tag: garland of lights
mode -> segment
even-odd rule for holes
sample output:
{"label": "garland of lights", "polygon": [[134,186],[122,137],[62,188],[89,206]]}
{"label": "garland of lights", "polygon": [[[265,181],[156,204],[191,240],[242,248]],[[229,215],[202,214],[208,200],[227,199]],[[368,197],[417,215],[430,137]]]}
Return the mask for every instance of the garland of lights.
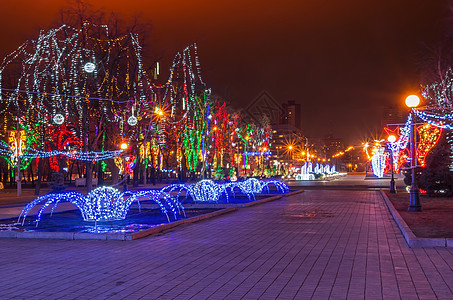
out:
{"label": "garland of lights", "polygon": [[423,89],[422,94],[423,97],[433,103],[436,103],[439,107],[444,108],[453,108],[453,101],[452,103],[453,96],[453,70],[450,68],[448,68],[444,75],[441,76],[441,81],[428,85]]}
{"label": "garland of lights", "polygon": [[426,122],[431,123],[437,123],[435,126],[450,130],[451,131],[447,132],[446,137],[447,142],[450,146],[450,163],[449,167],[450,171],[453,171],[453,133],[451,129],[453,129],[452,119],[453,113],[452,114],[453,104],[453,70],[450,67],[446,72],[440,76],[440,81],[434,83],[425,87],[422,93],[423,97],[429,100],[431,105],[433,105],[432,109],[438,113],[420,111],[416,111],[419,117]]}
{"label": "garland of lights", "polygon": [[[196,44],[190,45],[175,56],[167,82],[162,85],[152,84],[143,66],[141,45],[137,34],[132,33],[117,37],[111,37],[108,27],[85,23],[80,29],[66,25],[41,33],[36,40],[26,42],[6,57],[0,65],[0,112],[5,113],[4,129],[11,128],[6,115],[13,111],[20,115],[20,126],[26,129],[26,144],[21,153],[14,153],[10,147],[0,147],[0,153],[13,165],[22,156],[21,169],[26,168],[33,158],[50,158],[51,168],[57,172],[59,168],[59,156],[86,161],[101,161],[117,157],[122,152],[104,150],[122,141],[134,141],[143,154],[140,162],[131,161],[131,165],[150,161],[153,167],[162,169],[169,153],[175,149],[176,160],[181,171],[187,167],[192,172],[214,168],[216,172],[221,172],[224,162],[234,162],[233,141],[243,142],[242,158],[246,169],[250,155],[254,153],[266,155],[271,135],[271,128],[265,125],[262,129],[251,123],[242,128],[239,124],[239,114],[227,115],[225,103],[218,105],[211,97],[211,92],[202,79]],[[20,66],[20,76],[13,86],[7,86],[2,79],[4,74],[14,70],[15,66]],[[153,73],[156,79],[159,72],[158,63]],[[229,151],[230,159],[223,157]],[[124,54],[118,59],[118,51]],[[246,151],[249,146],[256,150]],[[136,152],[130,155],[137,157]]]}
{"label": "garland of lights", "polygon": [[[88,161],[100,161],[116,157],[120,155],[124,151],[122,150],[109,151],[99,152],[91,151],[87,152],[71,151],[63,151],[55,150],[47,152],[45,151],[40,151],[33,149],[29,149],[25,148],[23,152],[27,151],[29,153],[22,153],[21,157],[27,159],[31,159],[39,156],[41,158],[47,158],[56,156],[63,155],[75,160]],[[12,156],[16,153],[3,144],[0,144],[0,154],[3,155]]]}
{"label": "garland of lights", "polygon": [[425,111],[419,110],[415,110],[416,114],[419,118],[425,122],[430,124],[433,126],[444,129],[452,130],[453,128],[452,119],[453,121],[453,113],[448,113],[443,115],[439,115],[434,113],[430,113]]}
{"label": "garland of lights", "polygon": [[[31,132],[27,132],[27,138],[35,136],[40,137],[42,132],[56,126],[51,134],[43,134],[47,140],[42,140],[32,146],[28,144],[26,150],[32,153],[20,155],[23,157],[32,158],[39,154],[40,158],[64,155],[70,158],[84,160],[104,160],[119,155],[118,151],[101,151],[105,153],[100,155],[94,151],[69,151],[63,152],[62,145],[53,141],[52,134],[58,137],[64,130],[65,124],[75,127],[72,138],[80,141],[84,140],[84,131],[88,135],[88,129],[83,129],[86,123],[93,123],[102,118],[114,130],[120,128],[122,135],[127,135],[126,128],[130,138],[141,130],[136,128],[143,111],[149,107],[149,100],[144,96],[153,92],[144,70],[138,36],[133,33],[111,39],[108,27],[84,23],[80,29],[64,25],[46,32],[42,31],[38,39],[26,42],[15,51],[7,56],[0,65],[0,105],[3,113],[10,109],[21,115],[21,127],[35,129]],[[16,65],[21,65],[20,76],[14,84],[14,88],[7,88],[2,81],[2,74],[13,70]],[[132,116],[128,116],[130,121],[127,127],[125,111],[130,111],[131,107],[134,112]],[[57,168],[56,159],[52,159],[51,164],[52,168]],[[86,140],[92,142],[94,138],[86,135]],[[96,135],[100,129],[105,132],[106,128],[96,128]],[[122,54],[119,60],[116,56],[119,50]],[[43,144],[51,151],[44,151]],[[129,79],[135,80],[132,84]],[[38,151],[32,149],[43,149]]]}

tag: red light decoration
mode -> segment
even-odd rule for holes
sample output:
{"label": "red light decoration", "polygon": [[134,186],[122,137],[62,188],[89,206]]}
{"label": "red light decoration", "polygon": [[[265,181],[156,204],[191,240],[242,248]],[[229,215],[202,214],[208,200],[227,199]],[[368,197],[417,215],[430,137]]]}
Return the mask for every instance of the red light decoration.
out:
{"label": "red light decoration", "polygon": [[[72,149],[77,149],[77,150],[81,147],[82,143],[81,139],[75,135],[75,126],[71,125],[61,124],[63,125],[53,125],[46,128],[46,135],[50,143],[48,143],[47,147],[49,151],[56,150],[61,151],[68,147]],[[62,159],[59,154],[58,156],[49,157],[50,166],[53,172],[59,172],[60,166],[57,160]]]}
{"label": "red light decoration", "polygon": [[126,172],[126,173],[130,175],[134,172],[133,171],[135,164],[135,156],[129,156],[131,157],[127,157],[125,162]]}
{"label": "red light decoration", "polygon": [[384,131],[386,132],[387,136],[393,135],[398,138],[399,138],[401,134],[400,133],[400,127],[398,126],[396,127],[394,128],[396,129],[391,129],[387,127],[384,127]]}
{"label": "red light decoration", "polygon": [[425,161],[426,157],[433,147],[436,145],[440,138],[442,133],[442,128],[434,126],[430,124],[425,124],[416,128],[419,136],[419,140],[417,150],[417,154],[418,162],[422,167],[425,166]]}
{"label": "red light decoration", "polygon": [[[418,162],[422,167],[425,166],[425,161],[426,157],[439,140],[441,136],[442,132],[442,128],[433,125],[428,123],[417,127],[418,136],[417,147],[417,158]],[[396,171],[400,168],[403,163],[405,163],[410,155],[409,151],[407,148],[400,151],[398,156],[396,167]],[[384,127],[384,131],[385,131],[387,135],[394,135],[401,139],[400,129],[398,126],[394,130],[387,127]],[[390,165],[387,167],[390,168]]]}

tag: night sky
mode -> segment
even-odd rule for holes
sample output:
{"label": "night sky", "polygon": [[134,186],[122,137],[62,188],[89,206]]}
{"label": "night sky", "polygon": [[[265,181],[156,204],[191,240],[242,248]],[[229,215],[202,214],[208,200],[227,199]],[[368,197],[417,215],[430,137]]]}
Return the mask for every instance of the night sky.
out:
{"label": "night sky", "polygon": [[[145,47],[146,55],[151,63],[153,58],[162,57],[161,68],[167,68],[174,55],[191,43],[197,42],[204,80],[213,90],[238,108],[244,107],[264,90],[268,91],[278,102],[293,100],[302,105],[302,132],[311,137],[321,137],[331,133],[336,137],[344,138],[347,143],[356,144],[381,132],[379,128],[381,106],[392,105],[397,110],[407,110],[404,105],[405,96],[409,93],[419,91],[421,72],[425,66],[428,49],[438,43],[442,36],[448,11],[446,7],[447,0],[428,1],[424,0],[318,0],[244,1],[233,0],[223,1],[201,0],[185,1],[167,0],[163,1],[147,0],[90,0],[85,2],[108,13],[112,11],[125,20],[138,16],[141,23],[150,25]],[[0,17],[0,54],[2,58],[28,39],[35,39],[40,29],[50,29],[59,24],[59,11],[72,2],[59,0],[16,0],[2,2]]]}

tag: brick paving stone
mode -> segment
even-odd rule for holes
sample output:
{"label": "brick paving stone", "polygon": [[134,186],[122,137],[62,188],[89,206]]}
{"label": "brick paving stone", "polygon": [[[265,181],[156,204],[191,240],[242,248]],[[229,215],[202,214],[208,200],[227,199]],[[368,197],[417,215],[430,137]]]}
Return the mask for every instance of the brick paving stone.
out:
{"label": "brick paving stone", "polygon": [[96,241],[26,240],[0,239],[0,264],[2,268],[0,299],[250,299],[453,299],[453,250],[445,248],[421,249],[409,249],[377,191],[327,190],[310,190],[300,194],[248,208],[197,223],[172,229],[159,235],[132,241]]}

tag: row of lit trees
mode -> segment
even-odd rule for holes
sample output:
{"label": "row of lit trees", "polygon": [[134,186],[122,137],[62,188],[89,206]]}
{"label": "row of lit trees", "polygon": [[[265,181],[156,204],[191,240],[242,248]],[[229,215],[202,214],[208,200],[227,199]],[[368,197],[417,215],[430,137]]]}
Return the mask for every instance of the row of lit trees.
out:
{"label": "row of lit trees", "polygon": [[[113,176],[113,182],[118,182],[118,172],[133,172],[134,184],[141,177],[147,178],[148,167],[155,170],[171,169],[176,170],[184,176],[188,172],[206,174],[214,170],[217,174],[232,175],[229,169],[241,162],[246,168],[250,163],[250,152],[266,148],[271,138],[269,124],[259,124],[245,123],[240,114],[229,109],[224,102],[216,101],[201,78],[195,44],[177,55],[170,71],[170,78],[163,86],[156,85],[152,80],[153,74],[145,70],[142,59],[142,50],[138,34],[130,33],[112,35],[107,26],[99,26],[82,21],[78,27],[65,25],[47,32],[42,32],[37,40],[25,43],[5,58],[0,68],[2,96],[1,100],[3,120],[4,138],[2,154],[12,167],[20,165],[19,169],[33,171],[32,161],[37,161],[38,189],[45,163],[54,173],[71,173],[76,161],[79,172],[85,173],[87,188],[91,189],[93,163],[97,162],[97,172],[103,179],[103,173],[107,168]],[[129,166],[114,151],[124,142],[128,143],[127,159]],[[14,133],[13,140],[17,144],[20,132],[24,132],[24,142],[20,152],[11,146],[10,132]],[[78,161],[85,161],[81,167]],[[21,162],[20,157],[28,158]]]}

